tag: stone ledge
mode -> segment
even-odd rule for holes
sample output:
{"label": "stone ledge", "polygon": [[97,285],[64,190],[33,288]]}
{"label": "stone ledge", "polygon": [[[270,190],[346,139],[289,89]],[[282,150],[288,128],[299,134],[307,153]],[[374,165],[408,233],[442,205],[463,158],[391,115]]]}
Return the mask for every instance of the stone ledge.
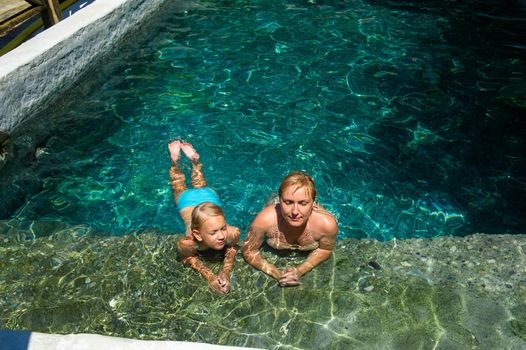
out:
{"label": "stone ledge", "polygon": [[[447,349],[518,349],[526,347],[526,235],[496,235],[476,234],[464,237],[443,237],[382,242],[371,240],[344,239],[340,241],[333,257],[303,277],[301,286],[281,289],[274,280],[247,265],[239,254],[232,275],[232,292],[225,296],[213,295],[200,275],[176,261],[176,242],[181,236],[150,232],[119,237],[96,236],[88,227],[57,226],[54,235],[37,238],[41,229],[51,232],[50,224],[0,225],[0,266],[0,313],[0,328],[23,329],[54,333],[95,333],[141,339],[166,339],[261,348],[287,346],[304,349],[364,349],[379,348],[402,349],[424,348]],[[281,268],[304,260],[303,254],[283,254],[267,250],[262,253]],[[214,270],[220,268],[220,264],[209,262]]]}
{"label": "stone ledge", "polygon": [[154,12],[165,0],[98,0],[29,40],[0,58],[0,101],[0,130],[11,133],[38,109],[43,107],[58,93],[72,84],[92,64],[99,58],[110,51],[119,40],[139,23]]}

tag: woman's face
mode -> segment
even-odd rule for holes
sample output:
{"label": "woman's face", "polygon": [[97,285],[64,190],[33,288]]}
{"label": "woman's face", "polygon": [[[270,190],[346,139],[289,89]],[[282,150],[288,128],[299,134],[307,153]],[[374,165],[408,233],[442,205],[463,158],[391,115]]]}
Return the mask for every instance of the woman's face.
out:
{"label": "woman's face", "polygon": [[280,200],[280,206],[281,214],[288,225],[295,227],[300,227],[306,224],[311,214],[314,202],[310,194],[305,187],[298,187],[290,186],[283,191]]}

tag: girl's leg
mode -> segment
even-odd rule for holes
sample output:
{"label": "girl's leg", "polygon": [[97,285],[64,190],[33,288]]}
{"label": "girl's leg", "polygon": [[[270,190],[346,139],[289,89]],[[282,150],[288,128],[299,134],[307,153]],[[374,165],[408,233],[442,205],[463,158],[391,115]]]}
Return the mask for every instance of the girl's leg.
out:
{"label": "girl's leg", "polygon": [[177,201],[181,193],[185,191],[187,188],[185,182],[185,176],[182,172],[181,169],[178,168],[176,164],[173,164],[169,171],[172,190],[174,198],[174,200],[177,204]]}
{"label": "girl's leg", "polygon": [[176,203],[179,195],[187,189],[185,182],[185,177],[180,168],[178,168],[177,163],[179,159],[179,156],[181,145],[180,141],[174,141],[168,145],[172,162],[172,165],[169,172],[170,176],[170,180],[174,199]]}
{"label": "girl's leg", "polygon": [[192,145],[188,143],[181,143],[181,147],[186,156],[192,161],[192,168],[191,183],[194,188],[202,188],[207,186],[207,182],[204,176],[202,169],[202,165],[199,160],[199,155]]}
{"label": "girl's leg", "polygon": [[193,187],[196,188],[203,188],[207,186],[207,182],[202,171],[202,165],[198,160],[196,161],[192,161],[192,167],[191,182]]}

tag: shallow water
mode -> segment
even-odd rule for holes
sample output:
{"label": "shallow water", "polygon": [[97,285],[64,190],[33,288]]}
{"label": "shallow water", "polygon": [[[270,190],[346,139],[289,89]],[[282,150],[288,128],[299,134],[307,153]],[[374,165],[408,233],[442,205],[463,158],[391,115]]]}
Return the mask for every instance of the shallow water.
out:
{"label": "shallow water", "polygon": [[[119,237],[106,237],[78,234],[83,228],[71,227],[47,237],[30,240],[12,235],[0,235],[0,281],[0,329],[26,329],[49,333],[96,333],[134,338],[194,341],[272,349],[504,349],[524,349],[526,345],[526,270],[525,258],[526,242],[524,235],[495,236],[473,235],[462,238],[439,237],[433,240],[403,240],[384,242],[350,239],[340,240],[333,257],[302,278],[302,285],[292,288],[280,288],[273,279],[245,264],[239,255],[232,274],[232,292],[224,296],[214,295],[208,289],[205,281],[194,271],[175,261],[174,252],[178,235],[161,235],[157,232]],[[264,251],[266,258],[281,267],[303,259],[297,254],[282,256]]]}
{"label": "shallow water", "polygon": [[473,232],[523,232],[525,183],[524,122],[526,87],[525,8],[518,3],[436,2],[336,1],[220,1],[194,3],[184,12],[166,5],[156,22],[141,28],[146,34],[128,40],[23,129],[14,140],[21,163],[5,166],[2,176],[4,225],[30,227],[38,220],[51,227],[34,235],[53,233],[53,225],[84,224],[111,236],[149,228],[167,232],[182,232],[183,226],[174,207],[168,180],[169,159],[166,144],[178,136],[193,143],[201,154],[209,184],[221,194],[229,221],[244,231],[287,172],[300,168],[312,174],[318,186],[320,200],[339,220],[341,237],[380,239],[461,235]]}

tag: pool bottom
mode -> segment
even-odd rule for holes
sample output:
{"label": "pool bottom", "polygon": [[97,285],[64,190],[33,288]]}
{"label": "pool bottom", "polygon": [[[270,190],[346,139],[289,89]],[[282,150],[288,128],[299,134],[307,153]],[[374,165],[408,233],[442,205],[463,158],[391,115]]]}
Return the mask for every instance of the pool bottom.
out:
{"label": "pool bottom", "polygon": [[[384,242],[351,239],[340,241],[333,258],[302,278],[303,285],[295,288],[279,288],[272,279],[250,267],[238,256],[232,279],[232,292],[225,297],[212,294],[201,277],[176,261],[175,246],[179,236],[149,232],[121,237],[104,237],[82,233],[86,228],[65,227],[62,231],[47,237],[28,240],[12,232],[0,235],[0,328],[59,333],[94,333],[141,339],[163,339],[266,348],[332,349],[409,348],[463,349],[474,348],[500,348],[517,349],[526,347],[526,292],[525,235],[494,235],[476,234],[461,238],[445,237]],[[266,250],[265,255],[280,267],[304,258],[298,255],[280,256]]]}

